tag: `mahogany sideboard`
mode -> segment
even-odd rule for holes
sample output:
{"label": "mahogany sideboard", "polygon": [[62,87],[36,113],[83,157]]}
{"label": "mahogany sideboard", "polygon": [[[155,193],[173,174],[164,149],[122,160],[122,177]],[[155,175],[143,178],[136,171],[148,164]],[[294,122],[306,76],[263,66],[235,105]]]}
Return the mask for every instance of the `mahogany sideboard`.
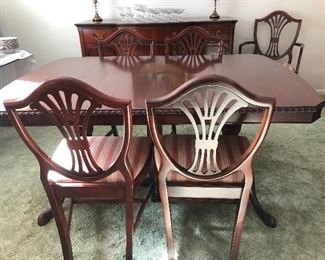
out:
{"label": "mahogany sideboard", "polygon": [[97,45],[97,40],[106,38],[116,30],[124,28],[129,28],[138,32],[145,37],[155,42],[155,49],[154,51],[155,55],[164,55],[164,39],[173,36],[188,26],[198,26],[202,27],[214,35],[224,40],[225,50],[225,54],[232,54],[233,52],[234,33],[237,20],[229,17],[223,17],[217,20],[212,20],[208,18],[199,17],[195,18],[184,18],[180,21],[174,22],[165,22],[161,23],[153,22],[140,23],[130,22],[125,22],[119,19],[106,19],[101,22],[86,21],[75,24],[78,29],[82,54],[82,56],[98,56]]}

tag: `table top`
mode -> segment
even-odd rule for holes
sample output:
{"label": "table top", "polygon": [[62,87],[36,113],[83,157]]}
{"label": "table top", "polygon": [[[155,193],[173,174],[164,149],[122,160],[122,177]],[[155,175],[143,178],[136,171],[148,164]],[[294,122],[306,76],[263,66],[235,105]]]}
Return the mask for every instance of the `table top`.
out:
{"label": "table top", "polygon": [[66,58],[52,62],[16,80],[0,90],[0,125],[5,125],[6,114],[3,105],[3,100],[9,98],[22,98],[28,95],[42,82],[48,79],[60,76],[70,76],[86,82],[104,93],[116,97],[130,99],[135,114],[145,115],[145,100],[166,95],[188,80],[196,76],[204,74],[219,74],[233,79],[248,91],[256,95],[276,98],[276,110],[272,122],[292,122],[311,123],[320,117],[321,110],[325,103],[321,96],[303,79],[285,68],[281,64],[260,55],[243,54],[245,55],[224,55],[222,61],[214,60],[213,56],[206,56],[204,62],[190,58],[184,61],[179,58],[169,59],[164,56],[148,57],[141,57],[130,61],[120,57],[107,57],[103,59],[96,57]]}

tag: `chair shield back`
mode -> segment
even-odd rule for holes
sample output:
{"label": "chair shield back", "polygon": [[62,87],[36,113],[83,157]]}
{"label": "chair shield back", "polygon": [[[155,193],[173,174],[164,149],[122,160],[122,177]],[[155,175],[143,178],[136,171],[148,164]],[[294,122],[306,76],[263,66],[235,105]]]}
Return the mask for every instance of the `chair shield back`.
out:
{"label": "chair shield back", "polygon": [[[24,141],[37,158],[42,166],[44,166],[49,170],[54,170],[69,178],[80,180],[97,180],[105,177],[114,171],[114,165],[125,156],[129,142],[131,128],[129,114],[130,106],[129,101],[115,99],[107,96],[93,88],[87,84],[78,80],[70,78],[57,78],[43,83],[25,99],[18,101],[5,101],[5,105],[13,124]],[[119,109],[124,119],[125,136],[120,144],[120,148],[118,154],[108,168],[104,169],[94,160],[94,155],[91,151],[89,141],[87,137],[87,130],[89,126],[90,117],[96,113],[96,109],[104,107],[102,106]],[[70,154],[69,158],[62,159],[69,159],[68,168],[64,167],[51,159],[48,155],[37,143],[30,135],[23,122],[20,116],[19,109],[28,107],[38,114],[57,128],[64,138]]]}
{"label": "chair shield back", "polygon": [[[230,79],[215,75],[211,75],[193,79],[184,84],[173,93],[161,99],[147,102],[147,106],[151,132],[158,151],[163,162],[170,164],[171,168],[177,171],[181,174],[194,179],[207,180],[223,178],[230,174],[242,164],[253,156],[265,135],[269,125],[274,105],[274,99],[258,98],[254,97],[237,84]],[[219,139],[222,129],[227,122],[232,122],[237,117],[241,110],[249,108],[260,108],[263,114],[259,130],[254,140],[251,145],[241,158],[235,165],[231,165],[223,170],[218,163],[217,154]],[[164,145],[162,141],[164,137],[158,133],[157,126],[159,123],[159,115],[163,113],[168,113],[168,110],[185,117],[193,129],[195,146],[194,157],[190,167],[186,168],[178,162],[175,161]]]}
{"label": "chair shield back", "polygon": [[287,13],[283,11],[274,11],[265,17],[260,19],[255,19],[254,31],[255,53],[263,55],[276,60],[284,57],[288,55],[289,59],[288,63],[291,63],[292,59],[292,51],[295,44],[299,35],[300,30],[302,21],[301,19],[296,19],[291,16]]}

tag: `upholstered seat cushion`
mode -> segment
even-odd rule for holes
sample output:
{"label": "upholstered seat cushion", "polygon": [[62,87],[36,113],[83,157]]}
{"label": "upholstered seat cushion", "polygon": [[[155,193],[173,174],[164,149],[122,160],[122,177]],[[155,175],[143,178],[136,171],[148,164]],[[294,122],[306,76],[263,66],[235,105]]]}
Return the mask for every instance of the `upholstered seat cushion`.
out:
{"label": "upholstered seat cushion", "polygon": [[[170,155],[178,164],[187,169],[190,168],[194,160],[195,150],[195,137],[190,135],[169,135],[162,137],[162,142],[165,147]],[[229,166],[235,163],[239,160],[241,156],[247,149],[249,145],[249,142],[247,138],[241,136],[221,135],[219,138],[219,142],[217,152],[217,164],[220,169],[224,169]],[[242,183],[244,179],[243,173],[239,171],[229,176],[215,181],[215,183],[233,183],[235,184]],[[197,181],[192,180],[172,170],[167,176],[167,183],[176,182],[192,182],[197,183]],[[159,168],[160,162],[160,157],[157,151],[155,151],[155,155],[157,167]]]}
{"label": "upholstered seat cushion", "polygon": [[[110,137],[102,136],[95,137],[87,137],[90,145],[90,150],[97,164],[103,169],[108,169],[110,166],[116,159],[120,151],[123,139],[120,137]],[[134,172],[134,179],[137,177],[143,168],[151,152],[151,141],[145,137],[135,137],[131,139],[129,154],[129,160]],[[66,144],[66,140],[64,138],[60,143],[53,155],[52,159],[59,164],[67,169],[71,168],[71,157],[70,152]],[[49,182],[61,183],[64,182],[82,182],[64,176],[61,174],[50,170],[48,177]],[[125,182],[123,175],[118,171],[105,178],[101,179],[95,182],[116,183]]]}

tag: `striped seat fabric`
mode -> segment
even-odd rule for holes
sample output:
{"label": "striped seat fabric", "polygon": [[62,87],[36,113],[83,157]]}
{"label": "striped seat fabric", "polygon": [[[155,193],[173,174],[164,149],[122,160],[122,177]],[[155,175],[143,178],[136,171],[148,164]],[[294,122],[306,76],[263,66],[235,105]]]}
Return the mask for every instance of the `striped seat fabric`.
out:
{"label": "striped seat fabric", "polygon": [[[195,136],[189,135],[170,135],[162,137],[162,143],[170,155],[178,164],[187,169],[190,168],[194,160],[195,150]],[[224,169],[238,161],[243,153],[247,150],[249,143],[247,138],[241,136],[219,135],[219,142],[217,152],[217,162],[220,169]],[[183,182],[194,183],[203,182],[190,179],[172,170],[167,176],[166,183],[179,183]],[[212,183],[238,184],[242,183],[244,180],[243,172],[237,172],[224,178],[215,181]],[[159,153],[155,150],[155,156],[158,169],[160,165]]]}
{"label": "striped seat fabric", "polygon": [[[95,137],[88,137],[91,152],[98,165],[103,169],[107,169],[114,163],[118,156],[122,145],[123,139],[120,137],[93,136]],[[146,137],[132,137],[129,152],[129,161],[133,168],[134,176],[134,180],[138,176],[145,164],[151,150],[151,143]],[[71,169],[71,157],[69,148],[67,146],[64,138],[60,143],[53,155],[52,159],[67,169]],[[49,182],[56,183],[73,183],[75,182],[82,183],[82,181],[77,180],[66,177],[59,173],[54,171],[49,171],[48,178]],[[121,172],[115,172],[107,177],[94,182],[107,183],[123,183],[125,180]]]}

